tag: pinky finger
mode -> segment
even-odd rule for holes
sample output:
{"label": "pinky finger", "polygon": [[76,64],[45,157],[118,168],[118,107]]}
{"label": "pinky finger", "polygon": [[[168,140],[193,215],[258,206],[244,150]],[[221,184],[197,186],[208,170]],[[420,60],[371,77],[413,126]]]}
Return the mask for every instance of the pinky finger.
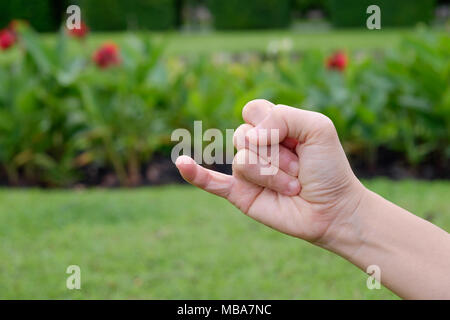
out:
{"label": "pinky finger", "polygon": [[177,158],[176,165],[184,179],[191,184],[213,194],[223,197],[228,199],[233,185],[234,180],[233,176],[220,173],[202,167],[195,162],[192,158],[183,155]]}

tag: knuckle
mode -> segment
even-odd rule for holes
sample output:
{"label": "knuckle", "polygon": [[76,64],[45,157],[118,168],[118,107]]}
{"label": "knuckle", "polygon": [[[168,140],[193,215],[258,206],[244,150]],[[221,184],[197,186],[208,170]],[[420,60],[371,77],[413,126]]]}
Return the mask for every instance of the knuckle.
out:
{"label": "knuckle", "polygon": [[254,113],[252,112],[257,112],[258,106],[262,104],[269,104],[271,103],[267,100],[263,99],[255,99],[250,101],[243,107],[242,114],[243,119],[249,119],[250,114]]}
{"label": "knuckle", "polygon": [[285,113],[288,107],[284,105],[277,105],[272,111],[272,115],[276,116],[277,117],[283,116],[281,115],[284,113]]}
{"label": "knuckle", "polygon": [[335,128],[333,123],[331,119],[325,115],[319,113],[317,119],[317,125],[320,130],[324,132],[333,133],[335,132]]}
{"label": "knuckle", "polygon": [[233,145],[238,149],[245,147],[245,137],[246,131],[248,131],[251,127],[250,125],[246,124],[242,124],[236,129],[233,135]]}
{"label": "knuckle", "polygon": [[284,113],[284,108],[282,107],[276,106],[278,107],[273,108],[270,113],[266,120],[269,123],[278,123],[281,118],[282,118],[282,114]]}
{"label": "knuckle", "polygon": [[293,108],[287,105],[281,104],[277,104],[274,109],[282,109],[287,110],[285,109],[290,109]]}
{"label": "knuckle", "polygon": [[285,121],[283,119],[288,116],[290,111],[291,107],[284,105],[277,105],[276,107],[272,109],[270,117],[273,118],[271,119],[277,123],[280,123]]}
{"label": "knuckle", "polygon": [[245,149],[240,149],[236,154],[233,160],[232,167],[233,171],[243,171],[245,167],[247,156],[247,150]]}

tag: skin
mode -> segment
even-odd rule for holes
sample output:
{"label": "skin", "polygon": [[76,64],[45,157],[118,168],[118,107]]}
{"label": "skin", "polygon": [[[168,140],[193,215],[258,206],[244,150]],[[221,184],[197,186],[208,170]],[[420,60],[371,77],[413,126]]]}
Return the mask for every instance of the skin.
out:
{"label": "skin", "polygon": [[[368,190],[361,184],[352,171],[331,120],[322,114],[281,105],[275,105],[265,100],[253,100],[243,108],[244,123],[235,131],[234,141],[237,151],[233,163],[233,175],[226,175],[203,168],[186,156],[179,157],[175,163],[184,179],[198,187],[228,200],[248,216],[276,230],[307,241],[338,254],[365,271],[369,265],[377,265],[381,272],[381,282],[401,297],[412,299],[450,298],[450,236],[447,232],[393,204]],[[278,130],[279,136],[276,141],[271,141],[270,132],[273,128]],[[261,175],[261,168],[273,168],[274,175]],[[276,146],[279,147],[278,162],[271,161],[270,155],[276,156]],[[256,163],[248,161],[252,157],[259,159]]]}

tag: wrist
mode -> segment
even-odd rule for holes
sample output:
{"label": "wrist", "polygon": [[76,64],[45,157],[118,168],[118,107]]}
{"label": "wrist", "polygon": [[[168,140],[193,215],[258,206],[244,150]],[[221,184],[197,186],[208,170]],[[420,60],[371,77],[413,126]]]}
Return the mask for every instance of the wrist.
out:
{"label": "wrist", "polygon": [[373,265],[379,267],[382,284],[403,298],[426,299],[448,297],[448,286],[450,279],[448,272],[450,265],[450,239],[448,233],[434,225],[397,206],[368,189],[362,188],[360,201],[353,211],[339,215],[327,231],[326,241],[320,242],[320,246],[337,254],[354,264],[366,273],[368,266]]}
{"label": "wrist", "polygon": [[349,194],[349,199],[341,212],[329,227],[325,235],[317,245],[337,254],[354,263],[360,260],[359,258],[366,244],[366,241],[370,232],[371,219],[369,209],[373,206],[374,198],[374,194],[364,186],[357,180]]}

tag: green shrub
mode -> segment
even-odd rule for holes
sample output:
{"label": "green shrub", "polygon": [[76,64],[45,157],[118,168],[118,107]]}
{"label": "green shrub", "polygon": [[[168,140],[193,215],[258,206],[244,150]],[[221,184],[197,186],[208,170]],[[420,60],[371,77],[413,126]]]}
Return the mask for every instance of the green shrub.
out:
{"label": "green shrub", "polygon": [[236,127],[242,122],[241,111],[247,101],[258,98],[324,113],[333,120],[347,154],[368,166],[376,164],[380,148],[395,153],[398,161],[413,167],[426,163],[447,172],[450,155],[450,59],[450,39],[448,35],[425,34],[408,38],[398,47],[377,55],[361,52],[356,56],[349,54],[349,65],[342,71],[328,70],[324,62],[326,58],[321,51],[307,50],[298,57],[283,53],[272,56],[253,54],[190,58],[162,57],[162,48],[145,37],[125,36],[119,48],[121,64],[109,69],[99,69],[91,61],[92,52],[86,52],[84,44],[67,36],[63,30],[55,41],[44,41],[29,28],[23,26],[19,31],[19,41],[23,43],[0,53],[0,176],[7,175],[10,183],[17,183],[23,180],[55,186],[69,185],[81,180],[83,167],[90,166],[114,172],[122,184],[138,184],[143,166],[156,151],[171,150],[170,134],[177,128],[192,129],[194,120],[203,120],[203,129],[216,128],[222,131]]}
{"label": "green shrub", "polygon": [[90,26],[95,30],[103,30],[107,31],[112,30],[139,29],[164,30],[171,29],[175,26],[176,15],[175,0],[77,0],[80,6],[85,19]]}
{"label": "green shrub", "polygon": [[133,14],[139,28],[155,30],[165,30],[174,28],[176,21],[176,9],[174,0],[136,0],[127,2],[129,6],[128,10],[133,20]]}
{"label": "green shrub", "polygon": [[2,27],[9,23],[12,19],[22,19],[28,21],[33,27],[39,31],[53,31],[57,29],[59,23],[56,12],[54,10],[51,0],[41,0],[37,1],[23,0],[2,0],[0,4],[0,24]]}
{"label": "green shrub", "polygon": [[235,29],[254,29],[283,28],[288,27],[291,21],[290,10],[290,0],[266,0],[252,1],[230,0],[209,0],[208,5],[213,15],[215,27],[220,30]]}
{"label": "green shrub", "polygon": [[435,0],[416,0],[414,1],[406,0],[329,0],[329,10],[333,25],[337,27],[366,27],[366,22],[368,15],[365,11],[369,5],[378,5],[381,10],[381,26],[410,26],[422,22],[428,23],[431,19],[433,14],[433,10],[435,6]]}
{"label": "green shrub", "polygon": [[328,0],[293,0],[292,5],[293,5],[293,9],[303,14],[305,14],[308,10],[315,9],[319,9],[325,12],[328,12]]}

